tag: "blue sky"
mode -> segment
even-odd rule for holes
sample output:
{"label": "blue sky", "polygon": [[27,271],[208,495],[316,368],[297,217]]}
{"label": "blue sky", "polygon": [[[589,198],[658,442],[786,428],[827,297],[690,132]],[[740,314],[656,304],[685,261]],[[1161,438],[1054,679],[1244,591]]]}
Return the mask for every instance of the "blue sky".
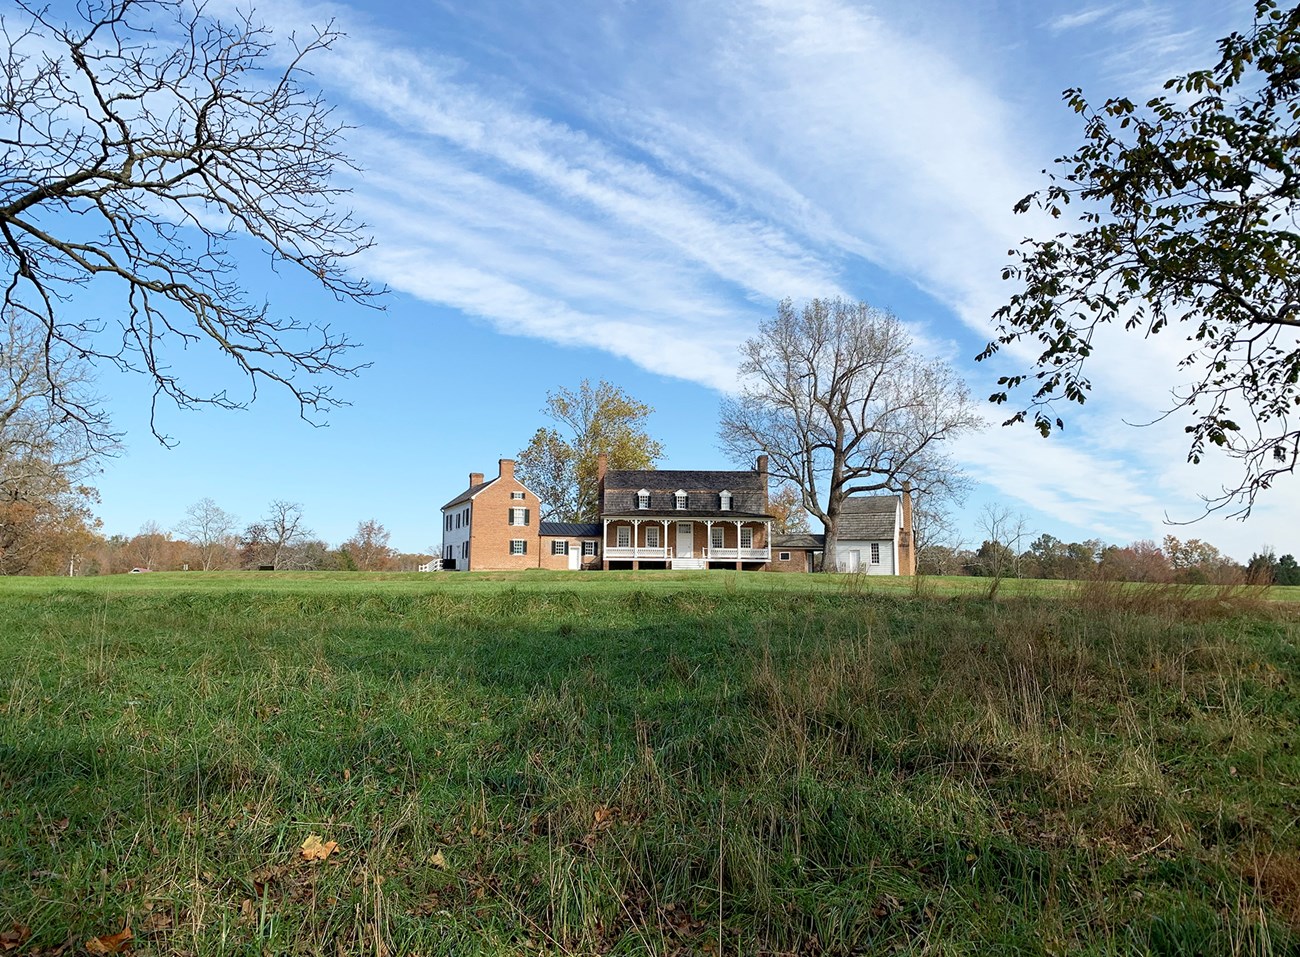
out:
{"label": "blue sky", "polygon": [[[383,313],[334,304],[298,277],[249,266],[247,283],[279,310],[327,322],[362,342],[371,368],[338,388],[351,403],[318,429],[301,422],[287,397],[268,391],[245,413],[164,411],[160,424],[179,444],[163,449],[149,437],[145,383],[106,372],[100,383],[128,437],[127,451],[99,476],[105,531],[132,534],[147,520],[174,526],[189,504],[208,495],[247,523],[277,497],[301,502],[316,534],[337,544],[364,518],[384,522],[403,551],[437,546],[439,505],[528,442],[549,389],[606,377],[656,409],[650,428],[668,449],[664,468],[722,467],[715,432],[719,400],[734,384],[735,350],[782,297],[845,295],[896,311],[926,348],[951,360],[981,398],[992,391],[998,370],[971,361],[991,333],[989,316],[1011,291],[998,277],[1009,247],[1046,224],[1011,212],[1014,201],[1043,182],[1040,171],[1079,140],[1078,120],[1060,102],[1063,88],[1081,85],[1095,102],[1112,94],[1151,95],[1167,75],[1208,63],[1217,37],[1249,21],[1249,0],[1169,0],[1100,4],[919,0],[907,4],[813,0],[653,3],[577,0],[565,4],[484,1],[460,4],[265,2],[257,11],[280,34],[332,19],[350,36],[311,64],[316,80],[352,126],[347,149],[365,171],[342,178],[377,242],[356,268],[394,290]],[[1167,404],[1180,337],[1108,338],[1092,362],[1096,397],[1053,439],[995,425],[954,450],[977,484],[961,523],[976,545],[975,516],[986,501],[1025,513],[1030,527],[1069,540],[1204,537],[1241,560],[1264,544],[1295,552],[1300,509],[1286,484],[1271,492],[1246,523],[1214,518],[1182,530],[1163,523],[1198,515],[1198,496],[1233,478],[1230,463],[1186,464],[1181,420],[1139,429]]]}

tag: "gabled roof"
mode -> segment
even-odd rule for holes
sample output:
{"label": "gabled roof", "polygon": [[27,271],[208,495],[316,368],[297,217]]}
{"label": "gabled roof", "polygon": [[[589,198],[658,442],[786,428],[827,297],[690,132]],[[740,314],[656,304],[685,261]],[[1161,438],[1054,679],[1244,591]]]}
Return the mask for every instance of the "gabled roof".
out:
{"label": "gabled roof", "polygon": [[[643,470],[613,470],[606,474],[604,497],[601,504],[602,513],[608,515],[648,514],[665,515],[717,516],[723,518],[768,518],[766,490],[763,476],[755,471]],[[680,490],[687,491],[688,507],[683,512],[676,509],[676,493]],[[648,508],[639,508],[638,494],[642,489],[650,491]],[[731,509],[721,509],[720,493],[725,490],[731,493]]]}
{"label": "gabled roof", "polygon": [[844,501],[839,519],[838,536],[840,541],[865,540],[894,540],[898,524],[899,497],[892,494],[867,496],[851,496]]}
{"label": "gabled roof", "polygon": [[539,526],[539,536],[600,538],[603,528],[597,523],[541,522]]}
{"label": "gabled roof", "polygon": [[498,480],[499,476],[496,476],[481,483],[471,486],[465,491],[442,506],[441,511],[451,507],[462,503],[469,500],[480,491]]}

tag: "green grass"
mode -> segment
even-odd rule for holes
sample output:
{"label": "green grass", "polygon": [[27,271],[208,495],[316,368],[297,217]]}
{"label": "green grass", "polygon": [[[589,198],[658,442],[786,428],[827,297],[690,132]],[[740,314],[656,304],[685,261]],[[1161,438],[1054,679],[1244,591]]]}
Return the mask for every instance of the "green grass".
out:
{"label": "green grass", "polygon": [[[47,953],[131,925],[136,953],[613,954],[984,954],[1300,954],[1300,632],[1288,593],[1007,582],[995,603],[971,580],[900,580],[720,573],[566,574],[506,575],[151,574],[99,580],[0,580],[0,931],[26,938],[17,952]],[[306,861],[298,848],[311,833],[340,844],[328,861]]]}

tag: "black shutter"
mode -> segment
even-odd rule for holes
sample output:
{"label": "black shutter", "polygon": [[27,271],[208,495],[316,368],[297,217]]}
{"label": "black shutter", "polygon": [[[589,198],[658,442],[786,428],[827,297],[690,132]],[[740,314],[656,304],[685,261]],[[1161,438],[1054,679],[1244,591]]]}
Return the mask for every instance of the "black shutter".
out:
{"label": "black shutter", "polygon": [[530,524],[530,516],[531,508],[524,508],[524,525],[527,526]]}
{"label": "black shutter", "polygon": [[522,554],[527,554],[527,550],[528,540],[522,540],[523,550]]}

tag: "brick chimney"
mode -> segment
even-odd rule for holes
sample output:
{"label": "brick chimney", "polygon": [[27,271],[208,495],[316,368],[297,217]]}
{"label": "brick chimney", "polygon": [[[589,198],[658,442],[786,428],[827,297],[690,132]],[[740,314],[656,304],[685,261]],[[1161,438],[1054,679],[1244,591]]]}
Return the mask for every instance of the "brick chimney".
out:
{"label": "brick chimney", "polygon": [[916,563],[914,549],[914,535],[912,526],[913,510],[910,481],[904,481],[902,495],[902,527],[900,531],[899,551],[900,575],[916,575]]}
{"label": "brick chimney", "polygon": [[482,484],[484,480],[484,474],[482,473],[471,472],[469,475],[469,486],[472,487]]}
{"label": "brick chimney", "polygon": [[515,459],[499,459],[499,477],[503,479],[514,480]]}
{"label": "brick chimney", "polygon": [[608,468],[608,455],[603,452],[598,454],[597,467],[597,478],[598,482],[603,482],[606,476]]}

